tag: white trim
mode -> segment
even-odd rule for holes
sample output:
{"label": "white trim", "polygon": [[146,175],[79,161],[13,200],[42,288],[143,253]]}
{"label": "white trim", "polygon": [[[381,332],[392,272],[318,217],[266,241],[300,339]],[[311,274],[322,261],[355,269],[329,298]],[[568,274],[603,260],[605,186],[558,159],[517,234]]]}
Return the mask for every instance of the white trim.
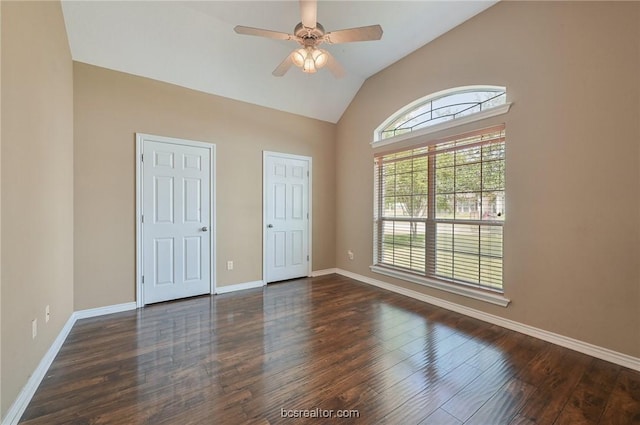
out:
{"label": "white trim", "polygon": [[308,170],[309,174],[308,179],[308,211],[309,217],[307,225],[308,239],[308,253],[309,257],[308,264],[307,275],[310,276],[312,272],[313,254],[312,249],[313,245],[312,241],[313,231],[312,223],[313,217],[312,186],[313,188],[313,176],[312,157],[305,157],[308,158]]}
{"label": "white trim", "polygon": [[379,125],[375,130],[373,136],[373,141],[375,142],[380,140],[380,133],[390,124],[402,115],[425,104],[430,101],[439,99],[445,97],[450,94],[478,91],[486,91],[490,90],[503,91],[506,93],[506,86],[484,85],[470,85],[468,86],[463,86],[446,89],[433,93],[427,95],[417,99],[403,106],[392,114]]}
{"label": "white trim", "polygon": [[510,303],[509,299],[499,294],[475,289],[476,288],[466,287],[462,285],[458,285],[432,279],[378,266],[370,266],[371,271],[391,277],[430,287],[470,298],[505,307]]}
{"label": "white trim", "polygon": [[312,271],[310,275],[312,277],[316,277],[328,275],[332,274],[336,274],[338,269],[334,268],[330,268],[328,269],[324,269],[320,270]]}
{"label": "white trim", "polygon": [[250,289],[259,288],[265,286],[264,280],[257,280],[259,281],[254,281],[237,284],[230,285],[220,286],[216,288],[216,294],[223,294],[238,291]]}
{"label": "white trim", "polygon": [[17,424],[26,409],[37,389],[71,330],[76,320],[75,313],[72,313],[70,317],[63,327],[58,335],[43,357],[34,371],[31,375],[13,403],[8,410],[6,415],[2,421],[2,425],[12,425]]}
{"label": "white trim", "polygon": [[376,148],[395,144],[401,142],[409,141],[409,144],[423,142],[423,137],[433,133],[471,123],[507,113],[513,103],[509,102],[504,104],[459,118],[447,121],[420,129],[412,132],[380,140],[375,140],[370,143],[372,148]]}
{"label": "white trim", "polygon": [[267,230],[267,213],[266,209],[267,201],[267,194],[266,171],[266,165],[267,151],[263,151],[262,176],[262,218],[262,279],[266,285],[267,279]]}
{"label": "white trim", "polygon": [[135,280],[136,284],[136,306],[139,308],[144,306],[143,296],[142,273],[142,237],[143,239],[141,222],[142,212],[142,150],[143,134],[136,134],[135,171],[136,189],[135,214],[136,212],[135,218],[136,272]]}
{"label": "white trim", "polygon": [[309,257],[307,271],[307,276],[312,276],[312,264],[313,260],[312,249],[312,222],[313,218],[312,209],[312,186],[313,181],[312,162],[312,157],[285,153],[270,151],[263,151],[263,187],[262,191],[263,197],[263,211],[262,226],[263,230],[262,239],[263,244],[262,255],[263,270],[262,273],[262,279],[267,285],[267,260],[266,256],[267,248],[266,244],[267,236],[267,214],[266,210],[267,200],[266,198],[267,194],[266,162],[267,156],[276,156],[291,159],[306,161],[308,162],[309,179],[308,184],[308,211],[309,217],[307,225],[308,241],[307,253]]}
{"label": "white trim", "polygon": [[41,382],[77,320],[86,318],[106,315],[114,313],[132,310],[136,310],[136,302],[129,302],[120,304],[96,308],[77,311],[72,313],[54,341],[47,351],[21,391],[9,409],[6,415],[2,421],[1,425],[13,425],[17,424],[27,407]]}
{"label": "white trim", "polygon": [[217,208],[217,180],[216,176],[217,170],[217,166],[216,162],[217,158],[217,148],[216,144],[210,143],[211,148],[210,169],[210,203],[209,207],[210,211],[211,228],[210,255],[210,277],[211,281],[210,286],[210,295],[216,294],[217,276],[217,268],[216,264],[217,258],[217,216],[216,212]]}
{"label": "white trim", "polygon": [[338,274],[393,292],[403,295],[455,312],[518,332],[579,352],[635,370],[640,372],[640,358],[632,356],[565,336],[490,314],[431,296],[409,289],[404,288],[375,279],[341,269],[337,269]]}
{"label": "white trim", "polygon": [[88,318],[110,314],[133,310],[137,308],[136,302],[129,302],[120,304],[77,311],[74,314],[76,320]]}
{"label": "white trim", "polygon": [[217,268],[216,267],[217,247],[216,242],[217,236],[216,213],[216,181],[215,177],[216,173],[216,145],[212,143],[183,139],[152,135],[143,133],[136,133],[136,156],[135,160],[136,164],[135,174],[136,184],[136,301],[136,307],[140,308],[144,306],[144,287],[142,283],[142,252],[143,230],[141,225],[143,192],[142,191],[143,172],[141,157],[143,153],[143,141],[148,140],[157,142],[204,148],[209,150],[210,168],[210,217],[211,227],[210,250],[210,288],[209,293],[213,295],[216,291]]}

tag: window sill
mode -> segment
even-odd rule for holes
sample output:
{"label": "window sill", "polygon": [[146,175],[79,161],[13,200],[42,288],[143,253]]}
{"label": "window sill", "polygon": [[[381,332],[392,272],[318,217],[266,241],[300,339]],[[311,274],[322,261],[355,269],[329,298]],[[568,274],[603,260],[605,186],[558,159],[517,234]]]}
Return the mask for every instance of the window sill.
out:
{"label": "window sill", "polygon": [[474,122],[507,113],[513,103],[506,103],[501,105],[476,113],[465,116],[460,118],[447,121],[408,133],[380,140],[374,140],[371,144],[372,148],[376,148],[414,139],[417,141],[421,141],[423,136],[443,130]]}
{"label": "window sill", "polygon": [[453,284],[442,281],[419,276],[404,272],[383,267],[372,265],[370,267],[371,271],[391,277],[433,288],[489,303],[503,307],[507,307],[510,302],[510,300],[501,295],[460,285]]}

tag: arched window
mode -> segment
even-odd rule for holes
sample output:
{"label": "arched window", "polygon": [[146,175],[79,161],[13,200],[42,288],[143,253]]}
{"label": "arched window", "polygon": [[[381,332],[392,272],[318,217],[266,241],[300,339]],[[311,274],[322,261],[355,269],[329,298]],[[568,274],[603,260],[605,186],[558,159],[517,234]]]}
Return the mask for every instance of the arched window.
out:
{"label": "arched window", "polygon": [[[506,113],[509,109],[505,87],[487,86],[466,86],[439,92],[415,101],[396,112],[375,130],[373,147],[389,145],[402,141],[401,148],[378,149],[374,154],[374,235],[373,246],[374,262],[370,269],[374,272],[507,307],[509,300],[503,296],[503,229],[506,217],[506,190],[505,181],[506,159],[506,124],[479,123],[486,118]],[[465,128],[464,133],[435,138],[427,134],[478,121],[478,127],[474,129]]]}
{"label": "arched window", "polygon": [[465,86],[442,91],[426,96],[407,105],[398,111],[382,123],[376,130],[374,136],[374,143],[410,133],[433,126],[437,127],[433,131],[443,128],[459,124],[451,122],[460,120],[462,124],[506,112],[501,106],[508,106],[506,99],[506,88],[499,86]]}

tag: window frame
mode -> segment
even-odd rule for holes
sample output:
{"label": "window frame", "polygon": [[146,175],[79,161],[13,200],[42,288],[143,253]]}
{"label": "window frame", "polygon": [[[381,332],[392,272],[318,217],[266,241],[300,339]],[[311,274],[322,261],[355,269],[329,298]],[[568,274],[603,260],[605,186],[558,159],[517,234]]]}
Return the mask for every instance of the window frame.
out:
{"label": "window frame", "polygon": [[406,133],[382,139],[382,134],[389,125],[404,115],[423,106],[425,104],[449,96],[477,91],[504,91],[507,97],[507,92],[506,87],[502,86],[488,85],[471,85],[447,89],[422,97],[404,106],[395,112],[381,123],[374,131],[371,147],[376,148],[386,146],[411,139],[424,136],[444,130],[508,113],[512,103],[507,101],[503,104],[480,111],[435,124],[426,126]]}
{"label": "window frame", "polygon": [[[440,219],[436,217],[435,199],[437,194],[436,189],[435,166],[436,156],[444,152],[437,149],[448,143],[456,143],[463,140],[494,133],[498,131],[502,134],[500,143],[504,143],[505,124],[503,124],[453,136],[443,139],[424,142],[399,149],[382,152],[375,155],[375,161],[382,157],[405,152],[412,152],[405,158],[414,158],[424,154],[428,159],[428,211],[427,216],[423,218],[401,218],[399,222],[424,222],[425,233],[424,260],[424,273],[414,270],[406,269],[397,265],[393,266],[379,262],[380,256],[379,250],[384,242],[382,226],[391,219],[385,216],[379,208],[384,208],[380,199],[384,187],[379,175],[374,175],[374,234],[373,265],[369,267],[374,272],[458,294],[506,307],[510,301],[503,296],[504,291],[495,290],[479,285],[469,284],[453,278],[447,279],[436,275],[435,252],[436,225],[443,222],[462,225],[478,225],[478,232],[482,232],[481,226],[499,226],[503,230],[504,222],[500,220],[488,220]],[[492,142],[482,141],[452,147],[449,151],[457,151],[477,145],[488,145],[497,141]],[[383,173],[377,162],[374,168],[376,173]],[[416,150],[425,149],[427,153],[414,154]],[[478,257],[480,262],[481,254],[478,250]],[[396,225],[397,217],[392,222]],[[416,196],[413,191],[410,196]],[[503,239],[500,248],[504,246]]]}

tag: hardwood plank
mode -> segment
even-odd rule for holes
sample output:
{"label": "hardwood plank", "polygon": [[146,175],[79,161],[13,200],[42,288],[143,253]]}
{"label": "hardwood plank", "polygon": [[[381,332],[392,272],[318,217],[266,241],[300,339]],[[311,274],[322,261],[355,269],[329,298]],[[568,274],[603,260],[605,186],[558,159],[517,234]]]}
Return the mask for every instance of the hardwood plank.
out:
{"label": "hardwood plank", "polygon": [[511,350],[508,355],[504,355],[485,371],[476,379],[464,388],[443,405],[442,408],[455,417],[463,422],[465,422],[513,377],[518,370],[527,364],[532,352],[536,352],[539,343],[532,338],[522,337],[519,344],[511,346]]}
{"label": "hardwood plank", "polygon": [[[425,348],[387,371],[381,378],[369,383],[374,391],[371,396],[378,399],[383,399],[385,402],[376,402],[372,400],[362,399],[352,407],[365,413],[362,417],[367,419],[363,423],[395,421],[399,418],[405,418],[406,414],[394,415],[392,412],[404,405],[408,399],[412,399],[416,394],[423,393],[429,396],[432,404],[434,399],[432,389],[438,387],[442,383],[443,377],[451,378],[447,373],[463,365],[466,359],[473,356],[478,350],[479,343],[468,338],[457,335],[444,337],[442,344],[436,347],[431,343],[423,344]],[[465,366],[463,375],[466,379],[455,379],[458,385],[468,382],[479,374],[479,370]],[[415,419],[413,409],[409,408],[406,413]],[[438,405],[430,407],[436,408],[454,393],[450,393],[446,399],[440,401]],[[423,411],[419,415],[421,420],[425,415]],[[415,400],[420,404],[426,400]],[[447,394],[443,390],[440,394]],[[472,374],[467,372],[472,369]]]}
{"label": "hardwood plank", "polygon": [[617,380],[602,417],[599,423],[605,425],[640,424],[640,372],[625,369],[620,372]]}
{"label": "hardwood plank", "polygon": [[[396,423],[409,424],[418,423],[430,415],[437,410],[442,410],[438,408],[470,382],[477,378],[481,373],[481,371],[466,364],[463,364],[452,371],[441,377],[432,377],[428,383],[413,395],[409,397],[404,397],[404,402],[388,414],[379,422],[383,424],[392,424]],[[390,391],[395,390],[392,387]],[[447,412],[446,416],[450,416]]]}
{"label": "hardwood plank", "polygon": [[538,384],[535,392],[529,398],[521,410],[519,414],[523,419],[527,419],[534,423],[553,423],[559,415],[591,361],[590,357],[558,347],[552,351],[556,353],[552,358],[547,357],[544,361],[532,363],[533,372],[538,374],[538,378],[533,378]]}
{"label": "hardwood plank", "polygon": [[592,359],[588,367],[564,408],[561,412],[555,423],[559,425],[568,424],[597,424],[606,406],[608,400],[611,394],[619,374],[621,367],[599,359]]}
{"label": "hardwood plank", "polygon": [[552,423],[550,422],[537,422],[524,416],[520,414],[517,414],[509,423],[509,425],[534,425],[537,423]]}
{"label": "hardwood plank", "polygon": [[534,387],[519,379],[514,378],[492,396],[469,420],[465,422],[465,425],[484,425],[490,423],[502,424],[503,423],[509,423],[516,413],[534,390]]}
{"label": "hardwood plank", "polygon": [[438,409],[418,424],[420,425],[461,425],[462,423],[442,409]]}

